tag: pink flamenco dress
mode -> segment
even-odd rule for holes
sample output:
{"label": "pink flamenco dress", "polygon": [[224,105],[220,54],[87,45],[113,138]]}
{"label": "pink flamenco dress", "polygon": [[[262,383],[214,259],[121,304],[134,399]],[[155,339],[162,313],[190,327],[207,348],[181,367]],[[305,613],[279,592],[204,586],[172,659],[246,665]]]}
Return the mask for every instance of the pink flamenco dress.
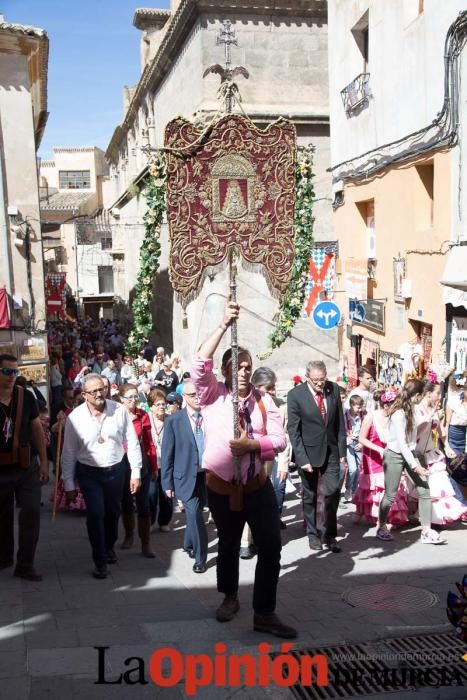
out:
{"label": "pink flamenco dress", "polygon": [[[435,418],[432,423],[428,423],[417,437],[417,446],[422,446],[426,464],[429,473],[428,480],[430,491],[432,510],[431,522],[435,525],[449,525],[459,521],[467,521],[467,508],[456,497],[446,468],[445,457],[442,451],[434,447],[433,430],[437,431],[438,423]],[[416,490],[411,481],[412,487],[409,491],[409,505],[412,509],[416,509],[418,500]],[[422,418],[427,416],[424,407],[418,405],[418,417]]]}
{"label": "pink flamenco dress", "polygon": [[[363,446],[362,457],[362,463],[358,487],[352,500],[356,507],[356,519],[366,518],[369,524],[373,525],[377,522],[379,514],[379,507],[385,490],[382,458],[378,451]],[[404,479],[401,480],[397,494],[389,513],[387,523],[396,526],[404,525],[409,521],[406,488]],[[374,417],[367,436],[370,442],[384,449],[387,445],[380,437]]]}

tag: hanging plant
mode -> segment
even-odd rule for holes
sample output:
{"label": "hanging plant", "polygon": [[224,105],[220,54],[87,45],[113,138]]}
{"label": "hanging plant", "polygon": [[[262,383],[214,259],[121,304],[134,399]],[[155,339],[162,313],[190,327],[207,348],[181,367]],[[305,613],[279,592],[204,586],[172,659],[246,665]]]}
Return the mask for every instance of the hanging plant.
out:
{"label": "hanging plant", "polygon": [[302,313],[306,294],[305,284],[307,279],[308,267],[313,241],[313,209],[315,198],[313,183],[314,176],[313,169],[313,147],[298,149],[295,169],[296,185],[295,226],[295,253],[288,290],[279,307],[275,328],[269,337],[271,350],[262,354],[263,359],[271,354],[272,350],[279,347],[291,334],[293,328]]}
{"label": "hanging plant", "polygon": [[153,159],[149,168],[149,172],[143,182],[142,188],[146,199],[147,209],[143,219],[145,232],[140,252],[138,280],[135,290],[135,296],[132,308],[133,316],[133,328],[126,341],[126,352],[136,357],[143,344],[150,338],[153,328],[152,308],[153,286],[158,269],[161,249],[160,244],[160,232],[163,216],[166,209],[166,175],[165,160],[162,154],[157,154]]}

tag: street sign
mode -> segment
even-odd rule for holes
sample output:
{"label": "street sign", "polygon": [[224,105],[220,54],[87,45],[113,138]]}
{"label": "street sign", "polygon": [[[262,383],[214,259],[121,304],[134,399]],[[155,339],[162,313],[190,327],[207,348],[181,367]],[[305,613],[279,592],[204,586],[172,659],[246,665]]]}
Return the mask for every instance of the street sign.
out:
{"label": "street sign", "polygon": [[341,312],[338,306],[333,302],[329,301],[325,301],[318,304],[313,311],[313,318],[315,325],[324,330],[329,330],[337,326],[341,320]]}

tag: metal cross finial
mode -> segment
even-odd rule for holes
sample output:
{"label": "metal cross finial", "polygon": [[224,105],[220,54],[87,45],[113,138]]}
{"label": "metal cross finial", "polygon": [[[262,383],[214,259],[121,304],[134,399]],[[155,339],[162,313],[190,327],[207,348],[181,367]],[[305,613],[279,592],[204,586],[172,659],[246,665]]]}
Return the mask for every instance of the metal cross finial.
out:
{"label": "metal cross finial", "polygon": [[232,45],[238,46],[238,42],[230,20],[224,20],[216,41],[217,46],[224,44],[225,48],[225,68],[219,64],[211,65],[204,71],[203,78],[212,73],[218,74],[221,79],[221,84],[220,93],[225,103],[226,112],[231,113],[235,94],[239,92],[234,80],[239,74],[248,80],[249,74],[245,67],[239,66],[232,68],[231,53],[231,49]]}
{"label": "metal cross finial", "polygon": [[235,32],[233,28],[230,20],[224,20],[218,36],[216,41],[216,45],[224,44],[225,48],[225,67],[226,71],[230,70],[231,66],[231,46],[233,45],[238,46],[238,41],[235,36]]}

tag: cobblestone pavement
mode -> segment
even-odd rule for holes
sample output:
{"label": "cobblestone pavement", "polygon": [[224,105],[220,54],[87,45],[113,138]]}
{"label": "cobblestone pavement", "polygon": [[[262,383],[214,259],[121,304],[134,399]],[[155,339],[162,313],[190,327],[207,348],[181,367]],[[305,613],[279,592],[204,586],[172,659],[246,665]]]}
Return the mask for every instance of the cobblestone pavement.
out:
{"label": "cobblestone pavement", "polygon": [[[45,575],[43,583],[31,583],[13,578],[11,569],[0,572],[0,697],[4,700],[72,698],[95,699],[186,698],[183,682],[171,688],[158,688],[150,679],[148,665],[150,655],[160,647],[174,647],[184,654],[213,653],[214,643],[224,641],[229,653],[256,653],[259,642],[268,642],[273,650],[279,649],[280,640],[253,632],[251,602],[255,559],[241,562],[240,614],[230,623],[218,624],[212,617],[221,597],[216,590],[215,566],[216,530],[209,524],[209,570],[203,576],[192,573],[192,562],[182,550],[184,515],[176,512],[170,533],[154,533],[151,540],[158,557],[154,560],[143,559],[136,544],[131,551],[119,552],[119,559],[107,580],[97,581],[91,577],[92,565],[84,517],[71,513],[61,514],[52,522],[45,488],[41,535],[36,567]],[[339,512],[343,553],[310,552],[303,530],[298,499],[289,497],[283,517],[288,526],[283,535],[282,568],[278,591],[277,612],[300,631],[295,648],[315,648],[319,646],[377,640],[390,636],[451,631],[445,616],[445,595],[467,571],[467,528],[459,524],[446,530],[449,545],[437,547],[420,544],[419,528],[408,528],[397,533],[394,543],[383,543],[374,538],[374,529],[353,524],[353,505],[342,505]],[[405,584],[430,591],[438,597],[434,606],[415,612],[410,608],[397,610],[372,610],[348,605],[342,596],[358,586],[382,584]],[[241,696],[251,698],[293,698],[290,690],[276,687],[222,689],[211,686],[200,689],[197,696],[203,700]],[[105,652],[105,680],[112,681],[136,665],[134,661],[125,666],[127,657],[143,657],[147,684],[98,684],[98,646],[109,648]],[[456,687],[391,693],[391,698],[466,698],[465,688]]]}

